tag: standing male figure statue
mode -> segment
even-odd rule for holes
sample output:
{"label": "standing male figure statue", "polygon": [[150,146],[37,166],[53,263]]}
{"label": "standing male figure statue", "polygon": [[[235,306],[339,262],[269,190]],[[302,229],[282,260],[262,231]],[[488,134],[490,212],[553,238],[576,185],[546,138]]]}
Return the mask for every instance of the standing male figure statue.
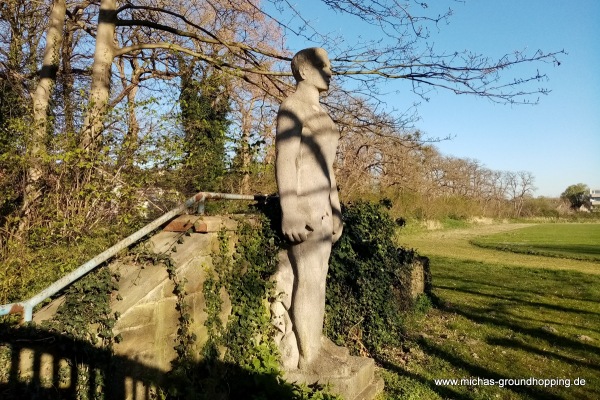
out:
{"label": "standing male figure statue", "polygon": [[[276,141],[276,176],[282,212],[282,231],[290,243],[288,250],[281,254],[279,267],[275,277],[279,289],[287,298],[272,305],[273,322],[280,331],[279,339],[283,365],[287,369],[307,369],[320,368],[331,363],[325,360],[345,359],[348,351],[336,346],[322,336],[325,308],[325,286],[331,247],[340,237],[342,230],[341,210],[333,168],[339,137],[339,133],[333,121],[319,103],[319,94],[329,89],[329,85],[332,74],[330,62],[326,50],[319,48],[310,48],[299,51],[291,60],[292,72],[297,82],[296,91],[283,101],[277,116]],[[319,368],[314,364],[323,364]]]}

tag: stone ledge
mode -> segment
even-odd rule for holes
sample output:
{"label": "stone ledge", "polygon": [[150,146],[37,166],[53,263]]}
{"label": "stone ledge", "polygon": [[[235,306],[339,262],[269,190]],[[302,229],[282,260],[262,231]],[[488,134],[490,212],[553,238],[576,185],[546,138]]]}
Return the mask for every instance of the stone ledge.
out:
{"label": "stone ledge", "polygon": [[368,386],[357,396],[352,400],[371,400],[375,398],[379,394],[383,391],[384,387],[384,383],[383,378],[378,376],[374,376],[374,378]]}
{"label": "stone ledge", "polygon": [[383,380],[379,377],[375,376],[375,367],[373,359],[362,357],[350,356],[346,363],[350,370],[348,374],[344,376],[328,376],[328,371],[319,372],[305,371],[300,370],[286,371],[284,374],[284,379],[290,382],[309,385],[316,383],[323,385],[330,385],[333,392],[340,395],[346,400],[373,400],[383,389]]}

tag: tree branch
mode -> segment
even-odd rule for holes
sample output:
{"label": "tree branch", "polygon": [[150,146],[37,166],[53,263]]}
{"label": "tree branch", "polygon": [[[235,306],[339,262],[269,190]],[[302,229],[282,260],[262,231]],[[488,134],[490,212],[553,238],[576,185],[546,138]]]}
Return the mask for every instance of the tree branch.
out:
{"label": "tree branch", "polygon": [[143,43],[125,47],[115,50],[115,56],[118,56],[146,49],[163,49],[176,51],[184,53],[207,62],[219,69],[228,69],[235,75],[240,75],[235,72],[243,72],[268,76],[291,76],[292,72],[283,72],[252,68],[241,67],[224,61],[220,59],[213,58],[173,43],[161,42],[163,43]]}

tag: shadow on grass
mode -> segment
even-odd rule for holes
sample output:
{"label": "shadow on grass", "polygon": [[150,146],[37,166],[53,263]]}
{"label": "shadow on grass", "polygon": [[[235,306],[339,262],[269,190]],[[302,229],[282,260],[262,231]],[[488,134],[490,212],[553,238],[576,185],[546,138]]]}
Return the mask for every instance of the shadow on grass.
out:
{"label": "shadow on grass", "polygon": [[[442,359],[451,364],[455,367],[467,371],[470,377],[478,377],[488,379],[495,379],[496,381],[507,378],[495,372],[465,360],[421,338],[418,342],[423,350],[429,354],[434,355],[438,358]],[[504,389],[517,393],[524,394],[533,398],[539,399],[556,400],[564,399],[561,397],[541,388],[530,386],[505,386]]]}
{"label": "shadow on grass", "polygon": [[517,324],[499,316],[491,317],[483,315],[457,307],[445,308],[445,310],[462,316],[476,323],[498,326],[539,339],[545,340],[556,346],[559,346],[573,350],[588,353],[596,354],[600,353],[600,348],[594,345],[563,337],[555,333],[539,328],[524,327],[522,324]]}
{"label": "shadow on grass", "polygon": [[494,346],[500,346],[508,348],[512,348],[529,352],[553,359],[558,359],[570,364],[579,365],[588,368],[600,371],[600,365],[594,362],[582,361],[546,350],[542,350],[537,348],[514,340],[496,338],[487,340],[487,343]]}
{"label": "shadow on grass", "polygon": [[0,322],[0,399],[5,400],[39,399],[43,400],[76,399],[80,398],[117,400],[124,399],[151,399],[159,390],[167,394],[165,399],[205,399],[216,400],[239,399],[294,399],[293,386],[279,380],[276,375],[252,373],[230,363],[218,361],[207,363],[192,363],[186,366],[188,374],[186,380],[180,375],[168,373],[94,346],[87,342],[34,326],[13,327]]}
{"label": "shadow on grass", "polygon": [[[580,368],[589,370],[590,375],[596,373],[592,371],[600,371],[600,347],[592,343],[583,342],[565,337],[557,333],[538,328],[528,327],[512,321],[508,318],[502,318],[501,313],[491,317],[483,314],[486,310],[473,309],[465,304],[461,304],[449,306],[439,295],[434,293],[432,297],[432,302],[438,309],[464,317],[474,323],[506,329],[524,336],[523,340],[514,340],[506,338],[490,338],[486,340],[487,345],[510,348],[528,354],[545,357],[549,360],[555,360],[573,366],[576,370]],[[496,379],[507,378],[473,363],[425,339],[420,339],[418,342],[423,350],[433,356],[447,361],[456,367],[467,371],[471,376],[475,376]],[[553,399],[564,398],[554,394],[543,388],[523,386],[506,387],[513,392],[525,394],[534,398]],[[539,348],[527,343],[527,337],[536,340],[543,340],[550,344],[551,348],[558,348],[564,350],[565,355]],[[559,310],[577,313],[580,310]],[[465,291],[475,295],[483,295],[477,292]],[[523,303],[528,304],[525,300]]]}
{"label": "shadow on grass", "polygon": [[445,399],[464,400],[469,400],[471,397],[454,390],[449,386],[436,385],[433,379],[429,379],[418,374],[407,371],[404,369],[389,361],[379,357],[375,357],[375,361],[382,367],[399,375],[407,377],[428,387],[433,391]]}
{"label": "shadow on grass", "polygon": [[[532,307],[537,307],[549,309],[555,311],[574,313],[581,314],[600,315],[600,312],[591,311],[551,304],[527,300],[521,298],[517,295],[511,296],[504,296],[502,295],[485,293],[480,291],[449,286],[437,285],[435,288],[455,291],[473,295],[502,300],[513,303],[520,303]],[[511,303],[506,305],[512,305]]]}
{"label": "shadow on grass", "polygon": [[[455,266],[452,259],[441,258],[435,260],[437,264],[447,265],[435,275],[435,288],[456,291],[460,291],[478,296],[484,296],[521,303],[527,305],[542,307],[561,312],[573,312],[580,314],[600,315],[600,277],[575,271],[550,270],[501,266],[503,267],[488,267],[479,271],[480,267],[485,267],[484,263],[464,261]],[[544,298],[548,297],[557,302],[572,300],[585,306],[586,309],[568,307],[537,301],[539,297]],[[467,275],[464,270],[463,265],[467,268]],[[451,267],[457,267],[456,271]]]}
{"label": "shadow on grass", "polygon": [[596,259],[600,260],[600,246],[596,245],[587,245],[583,244],[579,245],[552,245],[546,244],[542,245],[534,244],[530,246],[535,250],[555,252],[564,252],[568,253],[589,255],[596,256]]}
{"label": "shadow on grass", "polygon": [[[454,355],[438,346],[434,345],[423,339],[417,340],[422,350],[430,356],[444,360],[458,369],[466,371],[466,375],[472,378],[478,377],[482,379],[493,379],[497,382],[501,379],[506,379],[506,377],[488,369],[472,363]],[[388,370],[409,378],[428,387],[442,398],[446,399],[463,400],[468,400],[474,397],[481,398],[474,394],[462,393],[456,390],[452,389],[452,386],[437,385],[434,380],[425,377],[419,374],[407,371],[403,368],[387,360],[375,357],[377,363]],[[554,394],[543,388],[531,386],[504,386],[504,390],[511,391],[515,393],[527,395],[529,398],[555,400],[563,399],[562,396]],[[456,376],[440,376],[439,379],[456,379]],[[465,377],[464,375],[457,379]]]}

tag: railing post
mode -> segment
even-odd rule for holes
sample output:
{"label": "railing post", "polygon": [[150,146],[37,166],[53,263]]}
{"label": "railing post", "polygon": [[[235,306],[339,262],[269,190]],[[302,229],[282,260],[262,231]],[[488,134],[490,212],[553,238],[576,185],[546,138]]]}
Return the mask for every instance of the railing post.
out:
{"label": "railing post", "polygon": [[33,306],[27,305],[24,306],[24,308],[21,323],[28,322],[32,321],[33,317]]}

